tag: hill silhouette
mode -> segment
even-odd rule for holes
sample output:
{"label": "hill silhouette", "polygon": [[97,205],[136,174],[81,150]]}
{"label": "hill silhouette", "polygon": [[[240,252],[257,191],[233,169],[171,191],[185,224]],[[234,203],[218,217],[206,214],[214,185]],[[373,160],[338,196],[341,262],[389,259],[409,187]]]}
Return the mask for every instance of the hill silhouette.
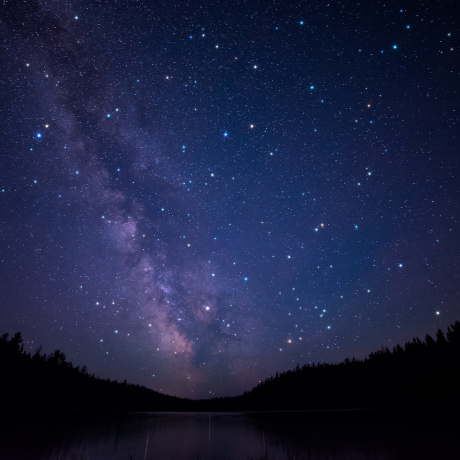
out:
{"label": "hill silhouette", "polygon": [[66,360],[65,354],[58,349],[49,355],[42,354],[40,349],[33,355],[24,352],[21,333],[17,332],[13,337],[9,338],[9,333],[0,337],[0,366],[2,378],[0,380],[0,391],[3,396],[0,403],[0,410],[25,411],[52,411],[76,413],[83,412],[121,413],[128,411],[143,411],[186,410],[186,400],[162,394],[140,386],[108,379],[102,379],[88,373],[86,367],[75,367]]}
{"label": "hill silhouette", "polygon": [[0,403],[0,410],[80,412],[121,413],[128,411],[243,411],[390,408],[436,406],[447,406],[456,400],[456,395],[460,386],[460,321],[448,327],[446,336],[440,329],[434,338],[427,334],[423,342],[417,337],[403,346],[397,345],[391,350],[383,347],[363,360],[348,359],[338,364],[309,364],[271,376],[250,391],[240,396],[196,401],[164,395],[141,386],[98,378],[88,373],[85,367],[74,367],[59,349],[47,356],[39,350],[33,355],[24,352],[21,334],[17,332],[11,339],[7,333],[0,337],[0,390],[3,397]]}
{"label": "hill silhouette", "polygon": [[396,345],[391,352],[387,347],[372,353],[365,360],[348,359],[338,364],[308,364],[276,375],[267,379],[242,397],[243,405],[254,410],[342,409],[353,408],[380,408],[429,405],[444,405],[456,401],[460,380],[460,322],[456,321],[453,325],[449,326],[446,335],[439,329],[434,340],[428,333],[423,342],[417,337],[403,346]]}

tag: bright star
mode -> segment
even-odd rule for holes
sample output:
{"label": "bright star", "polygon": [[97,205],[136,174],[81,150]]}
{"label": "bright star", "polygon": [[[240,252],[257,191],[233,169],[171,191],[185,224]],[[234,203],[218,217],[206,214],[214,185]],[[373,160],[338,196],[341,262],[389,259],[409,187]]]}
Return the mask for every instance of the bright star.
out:
{"label": "bright star", "polygon": [[397,49],[397,45],[395,45],[397,44],[393,45],[393,49],[396,50]]}
{"label": "bright star", "polygon": [[39,139],[43,138],[42,137],[42,133],[41,132],[37,132],[36,134],[36,138]]}
{"label": "bright star", "polygon": [[300,25],[303,25],[304,23],[304,21],[300,21]]}
{"label": "bright star", "polygon": [[228,132],[224,132],[223,135],[224,137],[228,137]]}

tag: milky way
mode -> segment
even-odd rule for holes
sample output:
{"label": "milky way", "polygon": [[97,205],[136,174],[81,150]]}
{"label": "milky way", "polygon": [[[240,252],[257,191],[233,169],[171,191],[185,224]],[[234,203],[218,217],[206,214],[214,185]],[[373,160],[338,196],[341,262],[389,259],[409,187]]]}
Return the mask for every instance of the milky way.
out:
{"label": "milky way", "polygon": [[1,132],[1,282],[0,333],[22,331],[26,350],[34,352],[41,343],[47,354],[59,347],[75,365],[86,364],[91,374],[140,384],[165,393],[194,398],[240,394],[275,372],[313,361],[337,362],[349,356],[363,357],[370,352],[445,328],[459,316],[458,135],[458,25],[450,2],[428,2],[406,9],[404,3],[302,2],[185,2],[5,1],[2,14]]}

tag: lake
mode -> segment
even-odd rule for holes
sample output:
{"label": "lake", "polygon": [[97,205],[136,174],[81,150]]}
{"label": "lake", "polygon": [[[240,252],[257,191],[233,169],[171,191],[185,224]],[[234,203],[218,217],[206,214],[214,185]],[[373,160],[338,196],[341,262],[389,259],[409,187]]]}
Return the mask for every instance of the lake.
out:
{"label": "lake", "polygon": [[26,418],[15,423],[3,421],[0,436],[0,458],[16,460],[65,460],[69,459],[106,460],[179,460],[296,459],[356,460],[361,459],[431,459],[455,457],[458,427],[451,424],[449,411],[388,412],[382,411],[342,411],[337,412],[231,413],[140,413],[113,420],[46,420]]}

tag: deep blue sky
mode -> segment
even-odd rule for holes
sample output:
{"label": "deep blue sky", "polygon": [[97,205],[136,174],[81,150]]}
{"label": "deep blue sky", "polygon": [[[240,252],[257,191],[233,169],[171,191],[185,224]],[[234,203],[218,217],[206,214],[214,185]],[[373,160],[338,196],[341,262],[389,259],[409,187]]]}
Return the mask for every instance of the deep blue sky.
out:
{"label": "deep blue sky", "polygon": [[29,1],[4,1],[1,14],[0,193],[0,333],[22,331],[28,351],[61,349],[74,364],[87,364],[89,373],[139,384],[170,394],[194,398],[239,394],[276,372],[314,361],[334,363],[353,356],[362,358],[370,352],[444,329],[459,317],[459,52],[459,29],[453,1],[381,2],[240,1]]}

